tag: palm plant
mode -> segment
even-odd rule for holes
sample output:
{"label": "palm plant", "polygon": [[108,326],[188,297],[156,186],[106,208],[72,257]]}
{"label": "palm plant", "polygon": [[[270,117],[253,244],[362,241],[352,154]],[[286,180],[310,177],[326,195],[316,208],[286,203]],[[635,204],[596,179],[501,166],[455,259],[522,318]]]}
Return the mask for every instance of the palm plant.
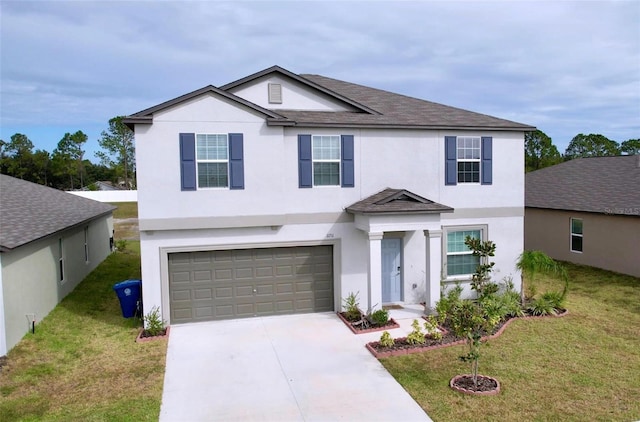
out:
{"label": "palm plant", "polygon": [[564,266],[553,259],[541,251],[533,251],[525,250],[519,257],[516,266],[521,272],[521,302],[523,307],[525,304],[525,276],[528,282],[532,285],[537,274],[541,274],[560,278],[564,283],[563,291],[559,294],[562,302],[567,294],[569,280],[567,272]]}

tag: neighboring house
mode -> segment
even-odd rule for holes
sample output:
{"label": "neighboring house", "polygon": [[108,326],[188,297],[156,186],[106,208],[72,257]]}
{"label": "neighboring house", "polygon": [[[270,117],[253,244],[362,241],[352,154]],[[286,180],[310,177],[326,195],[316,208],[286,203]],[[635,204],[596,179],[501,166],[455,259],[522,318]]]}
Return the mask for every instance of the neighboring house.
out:
{"label": "neighboring house", "polygon": [[160,306],[164,318],[170,323],[279,314],[340,310],[342,299],[351,292],[358,293],[363,310],[391,303],[426,303],[432,307],[440,297],[441,277],[450,283],[469,280],[477,262],[463,242],[466,234],[497,242],[496,279],[516,274],[515,262],[523,247],[524,183],[524,133],[534,127],[317,75],[298,75],[276,66],[218,88],[208,86],[129,116],[123,121],[135,130],[139,220],[141,243],[144,307]]}
{"label": "neighboring house", "polygon": [[640,156],[617,156],[574,159],[554,166],[531,172],[526,175],[525,248],[531,250],[541,250],[553,258],[596,267],[640,277]]}
{"label": "neighboring house", "polygon": [[112,182],[108,181],[96,181],[91,185],[83,187],[79,190],[84,191],[105,191],[124,190],[124,187],[118,186]]}
{"label": "neighboring house", "polygon": [[31,320],[40,321],[100,263],[110,252],[113,232],[112,215],[113,206],[75,196],[61,191],[4,175],[0,175],[0,356],[5,354],[31,329]]}

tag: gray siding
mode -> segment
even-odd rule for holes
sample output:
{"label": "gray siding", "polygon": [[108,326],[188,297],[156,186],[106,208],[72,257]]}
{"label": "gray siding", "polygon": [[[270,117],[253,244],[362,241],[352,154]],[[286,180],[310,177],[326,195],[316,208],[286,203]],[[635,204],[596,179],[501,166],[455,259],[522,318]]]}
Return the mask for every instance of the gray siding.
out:
{"label": "gray siding", "polygon": [[[1,283],[3,298],[6,341],[6,350],[0,350],[0,355],[4,354],[19,342],[29,329],[27,314],[36,314],[36,322],[40,321],[93,270],[110,254],[109,241],[113,228],[112,217],[106,216],[101,218],[23,246],[2,254],[2,272]],[[64,272],[64,283],[59,282],[59,238],[63,238]],[[89,262],[85,261],[85,227],[88,227]]]}

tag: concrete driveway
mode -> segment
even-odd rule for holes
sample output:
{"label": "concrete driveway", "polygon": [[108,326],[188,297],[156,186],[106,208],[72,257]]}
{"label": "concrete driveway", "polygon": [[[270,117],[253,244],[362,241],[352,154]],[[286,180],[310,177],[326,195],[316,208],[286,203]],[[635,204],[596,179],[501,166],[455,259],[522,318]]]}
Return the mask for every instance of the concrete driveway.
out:
{"label": "concrete driveway", "polygon": [[430,421],[429,417],[408,394],[362,345],[368,340],[352,334],[333,313],[310,314],[234,320],[172,326],[168,348],[160,421],[365,421]]}

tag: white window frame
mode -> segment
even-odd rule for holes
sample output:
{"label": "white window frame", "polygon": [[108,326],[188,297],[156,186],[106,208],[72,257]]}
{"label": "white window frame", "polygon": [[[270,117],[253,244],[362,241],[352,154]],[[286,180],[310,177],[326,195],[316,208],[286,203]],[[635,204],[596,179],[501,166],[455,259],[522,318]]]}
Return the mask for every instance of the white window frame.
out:
{"label": "white window frame", "polygon": [[90,262],[89,257],[89,228],[87,225],[84,229],[84,249],[85,263],[87,264]]}
{"label": "white window frame", "polygon": [[[229,159],[230,151],[229,138],[228,134],[224,133],[199,133],[195,135],[196,140],[195,144],[196,154],[196,184],[198,190],[209,189],[229,189],[230,183],[230,164]],[[198,157],[198,136],[224,136],[226,140],[227,155],[227,159],[202,159]],[[210,187],[206,186],[202,187],[200,186],[199,171],[199,163],[227,163],[227,181],[226,186],[214,186]]]}
{"label": "white window frame", "polygon": [[[481,172],[482,164],[481,166],[482,148],[482,141],[480,136],[456,136],[456,179],[458,184],[480,184],[482,179],[481,178]],[[478,163],[478,182],[473,182],[461,181],[459,175],[460,175],[459,168],[459,163]],[[477,140],[478,146],[478,158],[460,158],[459,153],[461,148],[459,143],[468,139],[472,141],[472,143]],[[468,150],[463,145],[462,149],[463,151]],[[475,150],[476,148],[472,146],[471,150]]]}
{"label": "white window frame", "polygon": [[[570,251],[574,253],[583,253],[584,247],[584,222],[582,218],[572,218],[574,217],[570,218],[570,237],[569,241]],[[574,237],[578,237],[582,239],[581,246],[581,250],[574,250],[573,247],[573,239]],[[574,220],[577,221],[581,221],[582,233],[574,233],[573,228],[573,224]]]}
{"label": "white window frame", "polygon": [[64,260],[64,251],[63,238],[59,238],[58,241],[58,246],[59,258],[58,262],[59,280],[60,284],[64,284],[66,280],[65,281],[64,274],[64,269],[65,265]]}
{"label": "white window frame", "polygon": [[[314,188],[330,187],[340,187],[342,182],[341,180],[342,152],[342,142],[341,135],[331,134],[326,134],[322,135],[312,135],[311,149],[312,153],[312,182]],[[314,141],[323,137],[337,138],[338,142],[338,159],[324,159],[316,158],[315,155]],[[315,169],[315,163],[338,163],[338,179],[337,184],[326,185],[324,184],[316,184]]]}
{"label": "white window frame", "polygon": [[443,227],[442,244],[442,271],[443,279],[447,281],[464,281],[471,280],[473,273],[466,274],[448,275],[447,257],[450,255],[471,255],[471,250],[463,252],[456,252],[448,253],[448,234],[453,232],[466,231],[480,231],[480,239],[485,242],[488,238],[488,225],[470,225],[468,226],[451,226]]}

